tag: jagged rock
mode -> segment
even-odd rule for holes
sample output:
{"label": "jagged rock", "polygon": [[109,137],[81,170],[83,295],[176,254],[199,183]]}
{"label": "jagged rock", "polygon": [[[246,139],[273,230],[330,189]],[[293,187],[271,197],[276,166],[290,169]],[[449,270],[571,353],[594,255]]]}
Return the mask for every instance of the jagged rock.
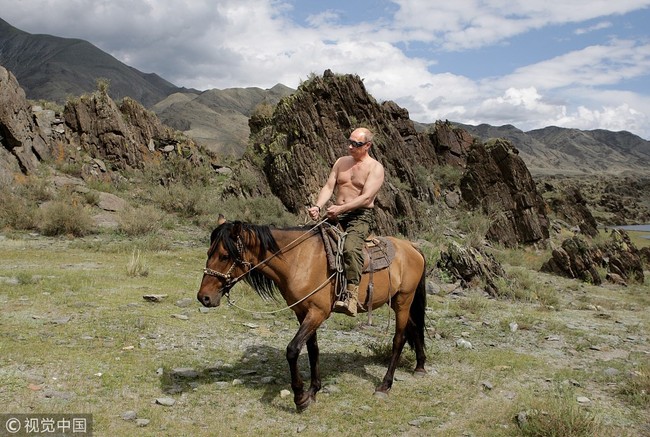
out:
{"label": "jagged rock", "polygon": [[552,197],[546,201],[552,211],[561,219],[573,226],[577,226],[580,233],[592,237],[598,235],[597,223],[587,206],[587,202],[580,190],[577,186],[569,186],[558,191],[562,194],[560,196]]}
{"label": "jagged rock", "polygon": [[462,129],[453,126],[448,122],[437,122],[427,133],[418,133],[406,110],[391,102],[377,103],[367,92],[361,79],[354,75],[336,75],[327,69],[321,77],[315,77],[303,83],[294,95],[281,99],[271,116],[260,114],[250,118],[251,144],[235,174],[233,186],[227,190],[228,195],[249,196],[276,196],[291,213],[305,214],[305,206],[310,205],[324,183],[335,160],[346,153],[346,137],[355,126],[367,126],[375,135],[371,154],[385,165],[386,180],[376,199],[376,228],[377,233],[412,235],[432,222],[434,209],[427,206],[438,203],[449,208],[461,207],[454,193],[459,187],[442,187],[433,170],[441,165],[455,166],[462,172],[466,165],[470,174],[465,189],[490,198],[485,205],[477,200],[469,205],[486,209],[497,216],[489,237],[509,245],[536,242],[548,238],[548,226],[543,203],[522,160],[514,156],[510,149],[483,145]]}
{"label": "jagged rock", "polygon": [[610,240],[598,247],[600,250],[600,256],[597,260],[600,264],[606,266],[609,272],[621,278],[626,282],[630,280],[643,284],[644,278],[643,264],[640,252],[631,241],[626,231],[618,229],[613,229],[610,234]]}
{"label": "jagged rock", "polygon": [[435,197],[434,182],[427,179],[427,169],[439,163],[429,135],[417,132],[406,111],[392,102],[377,103],[367,92],[361,78],[351,75],[335,75],[329,70],[321,77],[316,77],[303,83],[295,94],[280,100],[271,117],[254,117],[250,119],[251,146],[242,159],[246,162],[237,170],[235,179],[239,185],[230,190],[236,194],[245,196],[276,195],[291,213],[304,213],[305,206],[311,204],[325,181],[331,167],[337,158],[346,154],[347,136],[354,127],[367,125],[375,134],[371,154],[385,165],[386,181],[376,200],[377,208],[376,222],[379,233],[397,234],[412,234],[417,227],[420,214],[418,201],[433,201]]}
{"label": "jagged rock", "polygon": [[492,255],[473,247],[464,247],[453,241],[449,245],[446,251],[441,252],[440,259],[437,263],[437,267],[461,281],[461,286],[466,287],[478,280],[482,279],[485,283],[486,290],[490,295],[495,296],[499,295],[500,290],[496,281],[499,278],[507,278],[507,275],[500,264]]}
{"label": "jagged rock", "polygon": [[461,190],[463,198],[471,207],[478,208],[494,220],[487,234],[488,239],[512,247],[522,243],[530,244],[549,239],[549,221],[546,215],[544,202],[537,190],[531,175],[522,159],[518,155],[517,149],[507,140],[497,139],[488,142],[483,146],[477,143],[473,143],[467,158],[467,169],[461,181]]}
{"label": "jagged rock", "polygon": [[561,248],[557,248],[552,251],[552,257],[542,266],[541,271],[578,279],[598,285],[603,282],[597,270],[598,266],[606,267],[608,271],[607,279],[615,283],[626,284],[629,279],[643,284],[644,280],[643,266],[639,251],[630,240],[628,235],[624,230],[613,229],[610,235],[610,240],[598,246],[591,247],[587,242],[577,236],[564,240]]}
{"label": "jagged rock", "polygon": [[[151,153],[147,146],[151,138],[166,136],[171,136],[169,129],[165,130],[160,122],[155,123],[155,116],[148,115],[143,108],[139,112],[137,103],[127,98],[121,107],[128,112],[122,113],[117,105],[104,93],[99,91],[90,95],[85,95],[77,99],[68,101],[65,106],[64,115],[66,123],[70,131],[71,143],[79,146],[93,158],[105,159],[113,163],[119,168],[140,167],[145,161],[150,160]],[[153,127],[147,123],[154,123]]]}
{"label": "jagged rock", "polygon": [[32,112],[26,99],[24,90],[19,85],[14,75],[0,65],[0,182],[11,182],[13,173],[33,173],[36,169],[40,159],[47,159],[50,155],[50,151],[32,117]]}
{"label": "jagged rock", "polygon": [[598,285],[602,284],[602,279],[596,269],[597,263],[597,256],[585,241],[578,236],[574,236],[563,241],[561,247],[552,250],[552,257],[542,265],[541,271],[571,278],[581,279],[583,281]]}

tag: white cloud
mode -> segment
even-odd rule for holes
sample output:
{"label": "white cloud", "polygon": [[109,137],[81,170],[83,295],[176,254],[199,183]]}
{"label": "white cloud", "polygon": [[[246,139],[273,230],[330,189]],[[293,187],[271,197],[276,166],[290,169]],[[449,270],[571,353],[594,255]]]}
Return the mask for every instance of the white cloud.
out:
{"label": "white cloud", "polygon": [[573,32],[577,35],[580,35],[600,30],[612,27],[612,23],[608,21],[603,21],[605,22],[600,22],[592,26],[580,28],[577,29]]}
{"label": "white cloud", "polygon": [[[4,20],[25,31],[86,39],[130,65],[144,72],[154,72],[177,85],[200,89],[254,86],[269,87],[279,83],[295,88],[312,73],[321,74],[326,69],[360,75],[372,95],[379,100],[393,100],[409,110],[412,119],[427,122],[443,119],[472,123],[514,124],[524,129],[550,124],[572,123],[580,127],[633,126],[636,132],[650,139],[648,94],[614,91],[627,81],[642,80],[650,74],[650,41],[612,37],[549,58],[496,77],[471,78],[455,73],[452,66],[437,64],[438,75],[430,71],[437,54],[454,49],[459,54],[472,47],[464,62],[473,64],[476,48],[513,42],[510,37],[546,27],[574,22],[583,39],[602,28],[615,35],[613,16],[650,6],[650,0],[592,0],[586,8],[584,0],[457,0],[445,3],[414,0],[394,0],[397,11],[372,22],[356,19],[353,25],[342,24],[346,15],[360,13],[353,2],[334,10],[325,5],[306,16],[305,27],[291,20],[291,8],[304,6],[293,0],[118,0],[98,2],[94,0],[0,0]],[[419,57],[408,56],[402,47],[419,47]]]}

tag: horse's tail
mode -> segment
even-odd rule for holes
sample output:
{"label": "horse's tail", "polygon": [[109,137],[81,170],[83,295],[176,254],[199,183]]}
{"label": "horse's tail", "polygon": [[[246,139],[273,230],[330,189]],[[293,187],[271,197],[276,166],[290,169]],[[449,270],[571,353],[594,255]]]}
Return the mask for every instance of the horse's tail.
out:
{"label": "horse's tail", "polygon": [[426,294],[426,259],[423,253],[418,249],[424,261],[422,273],[419,283],[416,289],[413,301],[410,308],[410,320],[411,322],[406,330],[406,336],[409,347],[414,348],[417,340],[424,348],[425,334],[424,336],[425,326]]}

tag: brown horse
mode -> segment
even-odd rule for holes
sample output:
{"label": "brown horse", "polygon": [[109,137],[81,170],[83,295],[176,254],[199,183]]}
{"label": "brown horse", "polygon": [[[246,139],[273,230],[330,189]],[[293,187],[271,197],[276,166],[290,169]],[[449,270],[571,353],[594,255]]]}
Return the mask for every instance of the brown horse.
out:
{"label": "brown horse", "polygon": [[[300,324],[298,331],[285,350],[291,374],[291,385],[297,410],[302,411],[313,401],[321,386],[317,329],[330,315],[336,298],[334,281],[328,269],[322,237],[316,228],[273,229],[268,226],[221,220],[219,225],[212,233],[206,266],[197,298],[206,307],[219,307],[221,298],[240,280],[247,282],[263,297],[273,296],[274,291],[279,290],[283,298],[295,313]],[[424,328],[426,303],[425,280],[425,258],[412,243],[405,240],[390,238],[395,247],[395,257],[390,266],[373,274],[374,290],[372,304],[373,309],[389,303],[396,315],[396,325],[392,345],[392,354],[388,368],[382,382],[376,389],[375,394],[384,396],[390,390],[403,346],[407,341],[416,353],[415,374],[425,374]],[[306,343],[311,371],[311,382],[306,392],[298,367],[298,356]],[[368,275],[364,273],[359,288],[359,302],[366,302],[369,280]]]}

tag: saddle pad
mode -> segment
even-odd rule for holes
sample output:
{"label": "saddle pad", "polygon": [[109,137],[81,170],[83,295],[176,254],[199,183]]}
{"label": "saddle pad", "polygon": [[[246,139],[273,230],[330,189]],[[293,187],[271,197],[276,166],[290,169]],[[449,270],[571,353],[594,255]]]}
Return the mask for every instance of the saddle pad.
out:
{"label": "saddle pad", "polygon": [[364,267],[363,272],[365,273],[377,271],[385,268],[389,266],[395,255],[395,249],[393,243],[385,237],[374,237],[370,240],[367,240],[363,250],[364,254]]}

